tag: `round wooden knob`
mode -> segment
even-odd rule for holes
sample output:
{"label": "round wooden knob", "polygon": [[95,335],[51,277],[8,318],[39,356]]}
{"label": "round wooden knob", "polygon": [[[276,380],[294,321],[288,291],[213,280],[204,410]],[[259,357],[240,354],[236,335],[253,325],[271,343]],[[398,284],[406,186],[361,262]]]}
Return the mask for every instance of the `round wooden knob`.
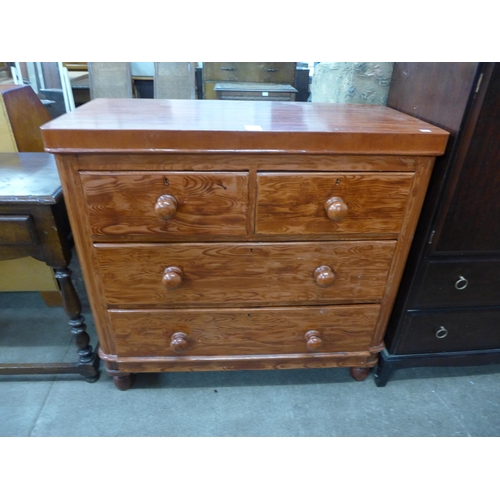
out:
{"label": "round wooden knob", "polygon": [[322,340],[319,332],[315,330],[308,330],[310,331],[306,332],[304,337],[306,341],[307,349],[310,351],[316,351],[320,349],[322,345]]}
{"label": "round wooden knob", "polygon": [[333,221],[338,222],[342,220],[346,217],[348,212],[348,208],[343,199],[339,197],[333,197],[328,199],[325,205],[325,210],[329,219]]}
{"label": "round wooden knob", "polygon": [[154,208],[156,215],[160,218],[164,220],[168,220],[173,218],[176,213],[178,208],[178,204],[177,200],[174,196],[167,194],[160,196],[157,200]]}
{"label": "round wooden knob", "polygon": [[179,267],[175,266],[170,266],[165,269],[162,279],[162,282],[165,287],[170,290],[174,290],[178,288],[182,284],[183,278],[183,271]]}
{"label": "round wooden knob", "polygon": [[334,283],[335,279],[335,275],[332,269],[329,266],[323,265],[315,269],[314,273],[314,277],[318,286],[325,288],[329,287]]}
{"label": "round wooden knob", "polygon": [[177,332],[171,335],[171,341],[170,345],[173,351],[178,353],[186,350],[189,346],[189,339],[188,335],[182,332]]}

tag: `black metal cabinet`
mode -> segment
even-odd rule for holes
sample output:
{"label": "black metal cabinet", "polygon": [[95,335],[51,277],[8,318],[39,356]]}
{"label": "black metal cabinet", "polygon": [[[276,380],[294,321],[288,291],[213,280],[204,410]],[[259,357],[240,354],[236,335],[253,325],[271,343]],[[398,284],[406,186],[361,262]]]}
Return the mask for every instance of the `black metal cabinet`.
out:
{"label": "black metal cabinet", "polygon": [[386,333],[384,350],[375,373],[376,384],[384,387],[394,370],[407,367],[474,365],[500,363],[500,63],[396,63],[387,105],[436,125],[451,132],[446,155],[437,159],[429,188],[396,301]]}

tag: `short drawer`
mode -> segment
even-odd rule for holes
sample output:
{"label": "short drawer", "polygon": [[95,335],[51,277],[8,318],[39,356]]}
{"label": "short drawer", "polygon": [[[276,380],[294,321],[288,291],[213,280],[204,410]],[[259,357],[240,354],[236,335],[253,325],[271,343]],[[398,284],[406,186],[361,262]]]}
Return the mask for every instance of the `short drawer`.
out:
{"label": "short drawer", "polygon": [[189,356],[273,354],[331,352],[347,352],[368,350],[380,307],[376,305],[349,306],[298,308],[226,309],[140,311],[111,310],[109,314],[113,328],[118,356]]}
{"label": "short drawer", "polygon": [[295,78],[296,63],[284,62],[211,62],[204,63],[203,72],[203,80],[229,81],[250,82],[268,82],[293,83]]}
{"label": "short drawer", "polygon": [[81,178],[83,189],[87,204],[92,234],[98,236],[121,236],[139,235],[159,238],[166,236],[181,238],[189,235],[210,236],[241,236],[247,234],[248,188],[248,174],[244,172],[172,172],[113,172],[101,173],[81,172]]}
{"label": "short drawer", "polygon": [[400,343],[397,348],[397,354],[431,353],[500,348],[500,308],[465,308],[461,309],[440,310],[431,312],[425,311],[412,311],[408,313],[405,323],[405,331]]}
{"label": "short drawer", "polygon": [[479,306],[494,306],[499,304],[500,296],[500,260],[492,260],[478,261],[461,261],[431,262],[427,265],[424,278],[414,305],[419,308],[426,307],[456,307]]}
{"label": "short drawer", "polygon": [[414,173],[296,173],[262,173],[258,174],[258,189],[256,223],[256,234],[267,235],[276,234],[280,235],[363,234],[396,234],[400,231]]}
{"label": "short drawer", "polygon": [[215,305],[222,306],[230,304],[242,306],[291,305],[335,303],[379,302],[384,290],[387,276],[396,245],[395,241],[353,242],[308,243],[202,244],[134,244],[122,245],[100,244],[95,245],[100,271],[103,281],[107,303],[111,305],[145,306],[159,307]]}
{"label": "short drawer", "polygon": [[0,245],[30,245],[37,244],[38,240],[33,220],[31,215],[15,214],[0,214]]}

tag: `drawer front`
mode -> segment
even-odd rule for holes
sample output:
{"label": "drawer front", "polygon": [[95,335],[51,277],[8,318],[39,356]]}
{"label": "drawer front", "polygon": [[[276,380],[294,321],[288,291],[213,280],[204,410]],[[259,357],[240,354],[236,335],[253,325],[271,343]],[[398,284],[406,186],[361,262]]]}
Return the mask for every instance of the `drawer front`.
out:
{"label": "drawer front", "polygon": [[253,82],[270,82],[293,83],[295,78],[295,71],[296,63],[284,62],[259,62],[255,63],[243,62],[213,62],[209,63],[204,63],[203,72],[203,80]]}
{"label": "drawer front", "polygon": [[416,299],[416,307],[456,307],[479,306],[494,306],[499,304],[500,296],[500,261],[495,260],[488,261],[432,262],[428,264],[423,281]]}
{"label": "drawer front", "polygon": [[379,313],[379,306],[375,305],[349,306],[297,308],[253,309],[217,309],[153,311],[109,311],[115,338],[118,356],[191,356],[272,354],[363,351],[369,348],[373,330]]}
{"label": "drawer front", "polygon": [[193,235],[236,236],[246,235],[248,203],[248,174],[239,172],[212,172],[206,173],[184,172],[173,172],[145,173],[131,172],[95,173],[81,172],[81,178],[93,235],[106,236],[140,235],[158,237],[164,235],[178,237]]}
{"label": "drawer front", "polygon": [[286,243],[280,244],[227,244],[113,245],[101,244],[95,246],[108,304],[161,307],[214,305],[221,306],[232,304],[246,306],[340,303],[375,302],[380,301],[396,245],[394,241],[371,242]]}
{"label": "drawer front", "polygon": [[30,215],[0,214],[0,245],[30,245],[37,244],[38,240],[32,218]]}
{"label": "drawer front", "polygon": [[259,91],[238,91],[222,90],[217,92],[218,98],[222,100],[241,100],[264,101],[295,101],[295,92]]}
{"label": "drawer front", "polygon": [[411,312],[407,317],[404,335],[397,349],[397,354],[431,353],[500,348],[500,308],[477,308],[473,309],[463,308],[465,309],[445,310],[433,312]]}
{"label": "drawer front", "polygon": [[256,233],[261,234],[299,235],[310,234],[314,235],[327,234],[373,234],[396,233],[400,231],[406,204],[414,174],[410,173],[387,174],[383,173],[358,173],[354,174],[338,173],[301,173],[297,174],[279,173],[259,173],[258,178],[258,189],[256,223]]}

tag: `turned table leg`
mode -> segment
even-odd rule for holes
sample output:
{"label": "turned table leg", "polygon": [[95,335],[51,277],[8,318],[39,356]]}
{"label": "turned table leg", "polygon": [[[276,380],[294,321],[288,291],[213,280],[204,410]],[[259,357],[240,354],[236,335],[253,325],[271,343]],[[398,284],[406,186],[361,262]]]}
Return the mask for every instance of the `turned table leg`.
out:
{"label": "turned table leg", "polygon": [[368,376],[370,372],[370,368],[358,367],[351,367],[350,370],[350,375],[357,381],[364,381]]}
{"label": "turned table leg", "polygon": [[81,304],[71,279],[72,271],[67,267],[54,268],[56,277],[61,291],[64,310],[69,319],[69,324],[75,340],[78,351],[80,372],[88,382],[94,382],[98,380],[99,376],[99,359],[96,353],[90,344],[90,338],[86,330],[86,326],[83,315],[81,315]]}

